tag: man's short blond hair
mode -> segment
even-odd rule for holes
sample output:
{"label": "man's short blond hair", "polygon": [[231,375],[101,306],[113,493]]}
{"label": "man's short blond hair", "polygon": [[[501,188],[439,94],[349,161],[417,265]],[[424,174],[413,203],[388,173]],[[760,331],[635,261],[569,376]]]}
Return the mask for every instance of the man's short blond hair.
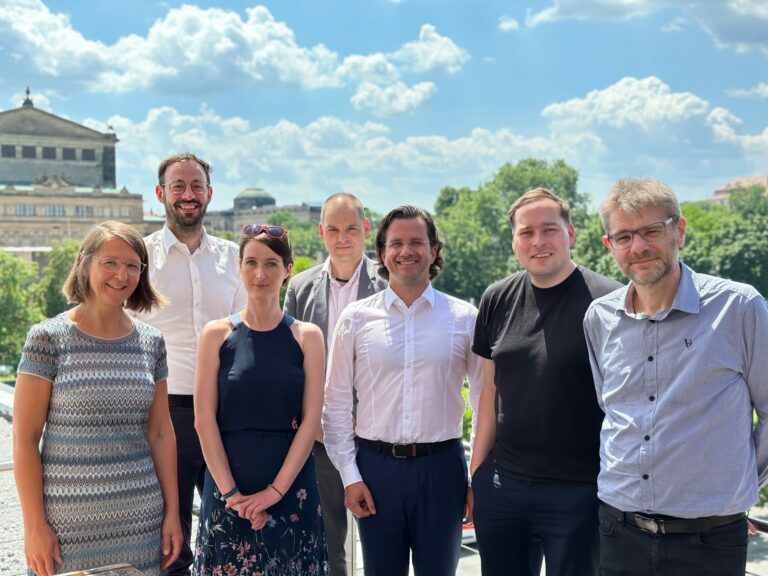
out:
{"label": "man's short blond hair", "polygon": [[566,224],[570,224],[570,207],[567,201],[542,186],[528,191],[518,198],[510,207],[508,213],[509,218],[513,231],[515,227],[515,216],[518,210],[524,206],[532,203],[544,200],[551,200],[557,205],[559,214]]}
{"label": "man's short blond hair", "polygon": [[609,234],[608,224],[611,214],[618,210],[633,216],[639,216],[644,209],[651,208],[661,208],[670,216],[681,217],[681,211],[679,203],[674,193],[670,187],[661,181],[652,178],[632,179],[619,179],[612,188],[607,198],[600,207],[600,215],[605,230]]}

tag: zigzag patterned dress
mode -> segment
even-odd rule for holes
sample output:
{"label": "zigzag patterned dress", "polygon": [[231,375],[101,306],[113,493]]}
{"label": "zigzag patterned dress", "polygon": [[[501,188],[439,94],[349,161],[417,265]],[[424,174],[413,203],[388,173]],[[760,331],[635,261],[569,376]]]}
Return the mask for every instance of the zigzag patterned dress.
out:
{"label": "zigzag patterned dress", "polygon": [[146,436],[148,418],[157,382],[167,378],[165,345],[159,331],[135,319],[135,330],[118,339],[97,338],[80,331],[64,313],[32,327],[28,335],[18,372],[36,375],[53,383],[50,406],[43,437],[42,454],[45,512],[49,523],[59,539],[63,564],[57,566],[57,572],[66,572],[125,562],[130,563],[148,575],[159,575],[161,558],[161,529],[164,513],[163,500]]}

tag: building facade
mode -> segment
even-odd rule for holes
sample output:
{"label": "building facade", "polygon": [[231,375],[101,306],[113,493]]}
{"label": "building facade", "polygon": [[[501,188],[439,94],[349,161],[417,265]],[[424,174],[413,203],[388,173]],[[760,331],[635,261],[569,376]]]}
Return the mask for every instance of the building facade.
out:
{"label": "building facade", "polygon": [[118,140],[115,134],[100,132],[35,108],[27,89],[27,96],[20,107],[0,113],[0,247],[34,261],[46,255],[52,240],[81,239],[94,224],[107,219],[114,219],[133,225],[142,233],[148,232],[143,217],[143,196],[116,187],[115,147]]}

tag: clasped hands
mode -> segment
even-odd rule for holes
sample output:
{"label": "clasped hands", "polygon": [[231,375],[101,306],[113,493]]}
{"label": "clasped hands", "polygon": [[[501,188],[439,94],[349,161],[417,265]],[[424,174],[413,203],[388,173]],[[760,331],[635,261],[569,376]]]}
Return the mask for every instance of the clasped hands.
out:
{"label": "clasped hands", "polygon": [[250,495],[245,495],[239,492],[228,498],[225,503],[226,508],[235,511],[239,517],[249,521],[253,530],[262,530],[271,517],[265,510],[281,501],[278,493],[268,487],[260,491]]}

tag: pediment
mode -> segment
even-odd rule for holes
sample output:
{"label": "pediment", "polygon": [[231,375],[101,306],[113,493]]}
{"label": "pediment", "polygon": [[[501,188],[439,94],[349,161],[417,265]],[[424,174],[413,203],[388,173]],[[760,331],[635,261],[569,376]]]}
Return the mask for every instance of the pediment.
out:
{"label": "pediment", "polygon": [[39,137],[50,136],[48,137],[83,139],[99,139],[117,142],[116,135],[109,133],[105,134],[63,118],[30,106],[0,112],[0,134],[26,135]]}

